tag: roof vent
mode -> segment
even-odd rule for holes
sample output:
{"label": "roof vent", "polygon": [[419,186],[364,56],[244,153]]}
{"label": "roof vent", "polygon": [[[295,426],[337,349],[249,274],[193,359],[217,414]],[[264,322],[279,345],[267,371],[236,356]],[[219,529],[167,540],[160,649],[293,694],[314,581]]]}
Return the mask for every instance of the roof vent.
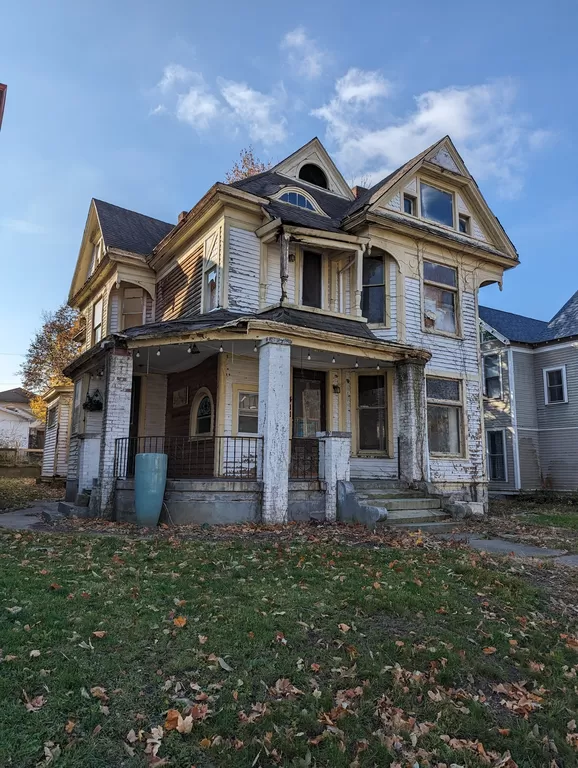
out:
{"label": "roof vent", "polygon": [[187,211],[181,211],[178,216],[178,222],[179,224],[187,217],[188,213]]}
{"label": "roof vent", "polygon": [[355,186],[350,189],[351,190],[356,200],[357,199],[358,199],[362,193],[366,192],[367,190],[368,189],[362,186]]}

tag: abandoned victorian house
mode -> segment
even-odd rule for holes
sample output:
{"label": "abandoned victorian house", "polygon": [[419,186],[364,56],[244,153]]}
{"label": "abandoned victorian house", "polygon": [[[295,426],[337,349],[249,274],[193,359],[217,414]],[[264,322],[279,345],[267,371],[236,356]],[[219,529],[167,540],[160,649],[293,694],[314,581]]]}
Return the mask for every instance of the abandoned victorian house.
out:
{"label": "abandoned victorian house", "polygon": [[66,498],[86,502],[94,513],[125,519],[132,516],[135,456],[142,452],[163,452],[169,457],[165,502],[168,519],[175,522],[289,521],[314,517],[331,520],[366,514],[405,520],[439,519],[458,502],[479,514],[487,499],[477,298],[480,286],[502,282],[503,272],[519,263],[515,250],[448,136],[444,138],[368,189],[350,188],[317,138],[269,170],[231,184],[217,183],[173,225],[95,199],[91,202],[68,301],[84,315],[83,351],[65,371],[74,382]]}

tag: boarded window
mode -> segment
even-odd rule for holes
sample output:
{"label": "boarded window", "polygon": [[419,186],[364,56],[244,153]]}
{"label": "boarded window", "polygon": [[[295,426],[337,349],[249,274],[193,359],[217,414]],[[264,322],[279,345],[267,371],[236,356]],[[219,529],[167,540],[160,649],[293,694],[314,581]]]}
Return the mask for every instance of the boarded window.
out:
{"label": "boarded window", "polygon": [[432,454],[457,456],[462,454],[462,424],[463,414],[461,382],[458,380],[428,377],[426,386],[427,394],[427,406],[429,450]]}
{"label": "boarded window", "polygon": [[490,481],[501,481],[503,482],[507,480],[506,465],[505,442],[505,434],[503,430],[495,430],[486,432],[488,473]]}
{"label": "boarded window", "polygon": [[384,254],[379,254],[374,251],[371,256],[365,256],[363,259],[363,282],[362,305],[362,314],[371,323],[384,324],[386,320],[385,287],[386,262]]}
{"label": "boarded window", "polygon": [[123,291],[122,306],[122,330],[133,327],[143,325],[143,310],[144,292],[142,288],[132,287],[125,287]]}
{"label": "boarded window", "polygon": [[306,306],[321,308],[322,304],[322,258],[321,254],[309,251],[304,251],[302,261],[302,304]]}

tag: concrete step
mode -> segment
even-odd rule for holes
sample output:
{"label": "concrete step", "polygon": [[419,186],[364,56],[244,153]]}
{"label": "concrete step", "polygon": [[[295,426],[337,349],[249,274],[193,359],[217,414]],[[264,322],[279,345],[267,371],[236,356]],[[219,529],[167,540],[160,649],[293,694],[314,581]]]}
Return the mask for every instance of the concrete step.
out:
{"label": "concrete step", "polygon": [[399,511],[434,510],[441,510],[441,503],[439,499],[429,498],[379,498],[373,497],[371,500],[367,498],[367,502],[375,506],[385,506],[389,512]]}
{"label": "concrete step", "polygon": [[414,523],[401,523],[390,526],[392,527],[410,531],[419,531],[430,534],[439,534],[450,533],[456,528],[455,521],[451,520],[449,521]]}
{"label": "concrete step", "polygon": [[424,493],[419,491],[394,489],[389,490],[375,489],[356,489],[356,491],[358,498],[375,499],[373,498],[384,499],[417,498],[424,498]]}
{"label": "concrete step", "polygon": [[388,516],[384,524],[389,525],[412,524],[416,524],[432,522],[439,522],[452,520],[451,516],[440,509],[405,509],[392,511],[388,510]]}
{"label": "concrete step", "polygon": [[401,490],[406,486],[397,479],[361,478],[351,478],[351,481],[356,490]]}
{"label": "concrete step", "polygon": [[62,515],[66,517],[79,517],[86,518],[91,516],[89,510],[88,506],[76,506],[73,502],[69,502],[61,501],[58,505],[58,512]]}

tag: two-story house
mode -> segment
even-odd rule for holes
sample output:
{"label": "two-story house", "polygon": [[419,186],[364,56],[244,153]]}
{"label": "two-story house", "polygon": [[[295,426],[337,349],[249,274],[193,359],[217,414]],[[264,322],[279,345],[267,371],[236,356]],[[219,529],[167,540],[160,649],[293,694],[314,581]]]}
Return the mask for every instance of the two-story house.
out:
{"label": "two-story house", "polygon": [[91,489],[91,507],[102,514],[124,514],[131,506],[135,454],[156,449],[169,455],[166,505],[172,520],[217,522],[250,519],[280,522],[314,512],[335,519],[337,482],[352,479],[367,491],[385,484],[415,488],[444,499],[462,499],[484,503],[487,498],[477,304],[478,288],[502,280],[503,271],[518,264],[516,252],[449,138],[445,137],[372,187],[351,189],[317,138],[271,169],[229,185],[217,182],[174,226],[97,200],[91,204],[68,301],[85,316],[83,352],[65,371],[74,381],[67,498]]}
{"label": "two-story house", "polygon": [[578,291],[549,322],[542,321],[482,306],[479,308],[482,338],[485,420],[487,445],[489,490],[496,493],[513,493],[543,489],[565,491],[578,489]]}

